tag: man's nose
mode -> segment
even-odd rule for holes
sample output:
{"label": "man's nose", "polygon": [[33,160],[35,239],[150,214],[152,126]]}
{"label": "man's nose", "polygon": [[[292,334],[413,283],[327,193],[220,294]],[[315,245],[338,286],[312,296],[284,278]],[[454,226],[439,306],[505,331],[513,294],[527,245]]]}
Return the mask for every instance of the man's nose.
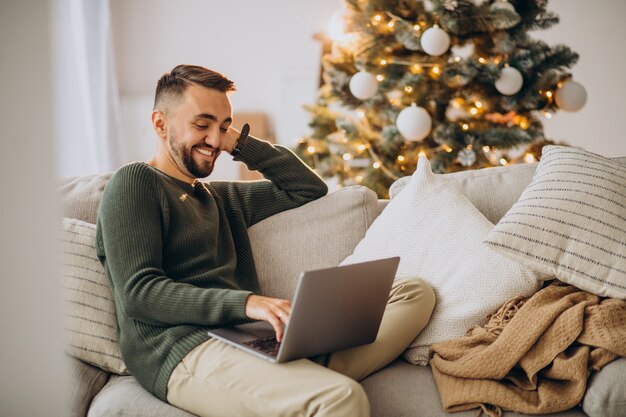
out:
{"label": "man's nose", "polygon": [[204,140],[207,145],[217,149],[221,149],[221,133],[219,128],[215,129],[210,129],[210,130]]}

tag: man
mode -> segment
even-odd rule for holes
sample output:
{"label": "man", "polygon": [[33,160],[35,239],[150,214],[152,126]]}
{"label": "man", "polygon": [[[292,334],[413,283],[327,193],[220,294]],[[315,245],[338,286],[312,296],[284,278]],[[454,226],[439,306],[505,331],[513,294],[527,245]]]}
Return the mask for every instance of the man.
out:
{"label": "man", "polygon": [[[205,331],[211,327],[254,320],[266,320],[275,328],[279,342],[290,315],[291,302],[258,295],[259,287],[247,232],[248,227],[276,213],[305,204],[326,194],[327,188],[323,181],[289,150],[249,136],[232,128],[232,111],[228,94],[235,90],[234,83],[218,73],[199,66],[179,65],[160,79],[157,86],[152,121],[158,140],[156,153],[148,163],[137,162],[122,167],[111,179],[105,191],[97,222],[97,250],[113,288],[119,327],[119,341],[123,358],[130,371],[146,389],[162,400],[193,413],[204,416],[285,415],[369,415],[369,404],[361,386],[355,381],[384,366],[398,356],[427,322],[434,305],[434,296],[429,286],[418,280],[394,286],[377,341],[370,345],[280,365],[272,364],[210,338]],[[225,151],[264,175],[266,181],[246,182],[202,182],[197,180],[211,175],[216,159]]]}

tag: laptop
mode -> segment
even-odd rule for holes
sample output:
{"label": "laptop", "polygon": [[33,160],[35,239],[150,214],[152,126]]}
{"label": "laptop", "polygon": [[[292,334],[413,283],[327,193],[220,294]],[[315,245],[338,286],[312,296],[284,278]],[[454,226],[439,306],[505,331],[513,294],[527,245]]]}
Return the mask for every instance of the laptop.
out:
{"label": "laptop", "polygon": [[280,363],[314,356],[371,343],[376,339],[400,258],[394,257],[377,260],[305,272],[300,275],[293,300],[289,323],[285,328],[282,341],[278,343],[275,338],[275,331],[269,323],[261,321],[234,326],[212,329],[207,332],[210,336],[271,362]]}

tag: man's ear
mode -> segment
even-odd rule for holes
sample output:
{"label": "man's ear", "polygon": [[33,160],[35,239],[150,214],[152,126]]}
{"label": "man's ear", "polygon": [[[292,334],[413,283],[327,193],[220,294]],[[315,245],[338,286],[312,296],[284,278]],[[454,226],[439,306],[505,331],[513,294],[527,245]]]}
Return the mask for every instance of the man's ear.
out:
{"label": "man's ear", "polygon": [[167,136],[166,116],[163,112],[158,110],[154,110],[151,117],[154,130],[160,138],[166,138]]}

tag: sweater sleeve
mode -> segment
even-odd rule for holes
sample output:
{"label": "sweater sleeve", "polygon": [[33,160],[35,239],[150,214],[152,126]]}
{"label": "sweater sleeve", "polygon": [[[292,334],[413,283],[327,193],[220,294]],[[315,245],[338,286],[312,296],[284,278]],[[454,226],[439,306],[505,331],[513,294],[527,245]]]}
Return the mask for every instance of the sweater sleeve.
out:
{"label": "sweater sleeve", "polygon": [[244,162],[249,169],[258,171],[264,176],[265,180],[240,182],[211,182],[211,184],[226,201],[229,206],[242,213],[248,227],[279,212],[300,206],[326,195],[328,188],[324,181],[289,149],[249,136],[246,144],[234,160]]}
{"label": "sweater sleeve", "polygon": [[212,326],[245,319],[245,304],[250,292],[240,290],[203,288],[177,281],[167,276],[162,268],[163,239],[166,234],[167,215],[167,203],[156,186],[154,174],[139,165],[128,165],[114,175],[105,190],[99,212],[97,228],[97,246],[98,254],[112,283],[116,307],[132,318],[153,325],[168,325],[191,324]]}

